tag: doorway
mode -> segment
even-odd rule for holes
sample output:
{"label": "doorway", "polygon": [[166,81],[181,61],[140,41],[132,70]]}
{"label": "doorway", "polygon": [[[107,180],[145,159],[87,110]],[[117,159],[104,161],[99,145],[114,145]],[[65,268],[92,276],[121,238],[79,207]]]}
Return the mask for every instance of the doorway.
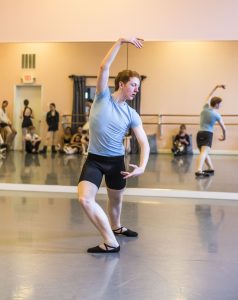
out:
{"label": "doorway", "polygon": [[33,124],[36,128],[36,132],[40,135],[41,115],[41,106],[42,90],[42,86],[40,85],[29,86],[25,85],[18,85],[15,87],[14,108],[14,120],[13,124],[15,128],[17,131],[17,133],[14,144],[14,149],[17,150],[21,150],[22,148],[22,127],[21,129],[22,121],[22,113],[24,106],[23,102],[25,98],[29,100],[29,105],[32,109],[34,114]]}

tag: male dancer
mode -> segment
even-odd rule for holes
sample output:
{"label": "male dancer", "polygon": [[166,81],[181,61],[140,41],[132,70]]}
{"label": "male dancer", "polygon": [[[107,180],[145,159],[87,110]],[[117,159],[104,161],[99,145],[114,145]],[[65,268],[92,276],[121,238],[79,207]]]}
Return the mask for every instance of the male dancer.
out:
{"label": "male dancer", "polygon": [[[89,140],[88,156],[83,168],[79,181],[78,190],[79,200],[88,217],[102,235],[103,241],[99,246],[87,249],[89,253],[103,253],[120,252],[120,247],[114,235],[120,234],[131,237],[137,237],[137,233],[121,225],[120,217],[121,213],[123,193],[126,185],[126,179],[143,174],[149,157],[149,146],[147,138],[143,128],[141,119],[135,110],[130,107],[126,102],[133,100],[139,90],[140,82],[140,77],[138,73],[134,71],[128,70],[121,71],[115,79],[115,91],[111,95],[108,86],[109,72],[111,65],[123,44],[129,43],[138,48],[143,47],[143,40],[135,38],[126,39],[121,37],[112,47],[101,62],[96,85],[96,95],[91,110],[89,120],[89,131],[90,135]],[[123,144],[123,138],[131,127],[140,145],[140,162],[139,166],[130,164],[132,171],[125,171],[124,157],[125,151]],[[108,204],[108,217],[100,206],[94,201],[103,176],[105,174],[105,179],[109,201]]]}
{"label": "male dancer", "polygon": [[[211,149],[213,136],[214,126],[217,121],[222,130],[223,134],[221,138],[218,139],[223,142],[226,138],[226,130],[221,116],[218,112],[218,110],[222,101],[221,97],[211,97],[215,91],[219,88],[225,89],[225,85],[216,85],[207,97],[206,102],[200,115],[200,129],[197,135],[197,145],[199,149],[200,153],[197,159],[197,170],[194,175],[199,178],[206,177],[214,174],[214,169],[209,153]],[[203,170],[204,161],[209,169]]]}

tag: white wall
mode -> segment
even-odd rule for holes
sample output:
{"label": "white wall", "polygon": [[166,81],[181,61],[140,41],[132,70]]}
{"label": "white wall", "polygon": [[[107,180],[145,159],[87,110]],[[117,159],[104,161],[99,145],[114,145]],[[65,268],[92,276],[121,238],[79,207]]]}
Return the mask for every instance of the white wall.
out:
{"label": "white wall", "polygon": [[0,42],[70,41],[110,41],[114,40],[120,36],[125,36],[137,35],[151,41],[168,40],[238,40],[238,0],[146,0],[102,0],[98,1],[94,0],[40,0],[1,0],[0,11],[0,18],[1,22],[0,31]]}

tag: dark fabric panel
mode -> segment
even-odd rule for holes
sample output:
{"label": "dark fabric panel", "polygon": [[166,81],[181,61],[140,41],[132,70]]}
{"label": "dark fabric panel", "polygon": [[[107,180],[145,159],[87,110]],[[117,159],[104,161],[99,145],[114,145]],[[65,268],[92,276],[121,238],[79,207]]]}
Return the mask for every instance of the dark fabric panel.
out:
{"label": "dark fabric panel", "polygon": [[85,122],[85,99],[86,81],[86,77],[84,76],[72,76],[74,86],[73,87],[73,98],[72,117],[72,131],[74,132],[77,130],[78,126],[83,125]]}
{"label": "dark fabric panel", "polygon": [[[136,110],[138,114],[140,114],[140,110],[141,96],[141,91],[139,91],[136,96],[134,100],[126,102],[130,105],[130,106]],[[133,132],[131,132],[131,137],[132,135],[131,142],[131,153],[134,154],[139,153],[139,146],[136,138]]]}

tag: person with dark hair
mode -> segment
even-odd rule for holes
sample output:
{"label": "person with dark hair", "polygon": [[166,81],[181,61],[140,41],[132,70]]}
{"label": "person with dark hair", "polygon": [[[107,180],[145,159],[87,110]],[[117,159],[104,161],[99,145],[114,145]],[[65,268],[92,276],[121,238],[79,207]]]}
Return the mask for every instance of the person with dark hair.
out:
{"label": "person with dark hair", "polygon": [[[123,226],[120,219],[122,206],[122,201],[127,179],[138,176],[144,173],[147,163],[149,155],[149,144],[145,132],[143,128],[141,119],[137,112],[125,102],[133,100],[139,91],[140,83],[140,77],[138,73],[130,70],[125,70],[119,73],[115,80],[115,91],[111,95],[108,85],[110,67],[123,44],[129,43],[138,48],[142,48],[143,44],[143,40],[135,38],[127,39],[121,37],[112,47],[101,62],[97,79],[96,88],[96,95],[91,110],[89,120],[89,138],[88,155],[82,170],[78,186],[78,193],[79,201],[90,220],[101,234],[103,240],[101,244],[95,247],[87,249],[89,253],[111,253],[120,251],[120,246],[115,236],[118,235],[124,235],[128,237],[137,237],[138,233]],[[134,133],[140,146],[140,161],[139,166],[130,163],[131,170],[126,170],[124,161],[125,149],[123,143],[124,136],[131,128]],[[108,218],[104,211],[95,200],[96,195],[101,183],[103,176],[105,176],[108,198]]]}
{"label": "person with dark hair", "polygon": [[61,153],[65,153],[64,148],[64,147],[69,145],[72,137],[72,130],[70,126],[68,126],[64,128],[63,134],[60,139],[60,143],[58,144],[56,149]]}
{"label": "person with dark hair", "polygon": [[69,144],[65,145],[63,149],[64,153],[71,155],[72,154],[82,154],[83,149],[82,146],[81,140],[82,136],[82,127],[79,126],[77,129],[77,131],[72,137]]}
{"label": "person with dark hair", "polygon": [[9,101],[5,100],[2,102],[2,106],[0,109],[0,127],[2,128],[3,134],[3,138],[4,140],[8,150],[10,150],[11,147],[16,134],[17,134],[16,130],[14,128],[7,114],[6,107],[8,106],[8,102]]}
{"label": "person with dark hair", "polygon": [[57,135],[59,127],[59,114],[57,110],[56,111],[56,107],[55,103],[50,103],[50,110],[51,111],[47,112],[46,118],[46,122],[48,126],[48,131],[46,137],[45,144],[43,148],[40,152],[42,154],[47,152],[47,148],[48,144],[50,144],[52,153],[56,153],[57,152],[56,147],[57,139]]}
{"label": "person with dark hair", "polygon": [[29,106],[29,100],[27,99],[25,99],[23,103],[24,104],[24,108],[22,112],[21,118],[23,119],[22,122],[22,131],[23,147],[23,151],[25,147],[25,137],[28,131],[28,128],[31,126],[33,126],[32,119],[33,118],[34,118],[33,114],[33,110]]}
{"label": "person with dark hair", "polygon": [[82,154],[84,155],[88,155],[88,151],[89,139],[89,130],[85,128],[82,128],[82,135],[81,140],[82,150]]}
{"label": "person with dark hair", "polygon": [[[213,136],[214,126],[217,121],[222,130],[222,137],[218,139],[223,142],[226,138],[226,129],[223,121],[221,116],[218,112],[218,110],[222,101],[221,97],[215,97],[217,96],[212,97],[213,93],[219,88],[225,89],[225,85],[216,85],[213,89],[209,94],[206,100],[206,102],[200,115],[200,129],[197,135],[197,145],[200,153],[197,159],[196,169],[195,176],[199,178],[206,177],[214,174],[214,169],[209,153],[211,149]],[[203,170],[204,163],[207,165],[208,169]]]}
{"label": "person with dark hair", "polygon": [[190,144],[190,141],[189,136],[186,132],[186,128],[185,124],[181,124],[179,130],[179,132],[175,137],[173,141],[173,146],[172,151],[175,156],[183,155],[187,154],[187,149]]}
{"label": "person with dark hair", "polygon": [[33,126],[29,126],[28,128],[28,132],[25,137],[25,149],[27,153],[32,153],[37,154],[38,152],[39,146],[41,142],[41,139],[39,135],[37,134],[36,133],[36,128]]}
{"label": "person with dark hair", "polygon": [[90,113],[91,107],[93,103],[93,99],[89,98],[87,100],[86,98],[85,105],[85,113],[87,117],[91,114]]}

